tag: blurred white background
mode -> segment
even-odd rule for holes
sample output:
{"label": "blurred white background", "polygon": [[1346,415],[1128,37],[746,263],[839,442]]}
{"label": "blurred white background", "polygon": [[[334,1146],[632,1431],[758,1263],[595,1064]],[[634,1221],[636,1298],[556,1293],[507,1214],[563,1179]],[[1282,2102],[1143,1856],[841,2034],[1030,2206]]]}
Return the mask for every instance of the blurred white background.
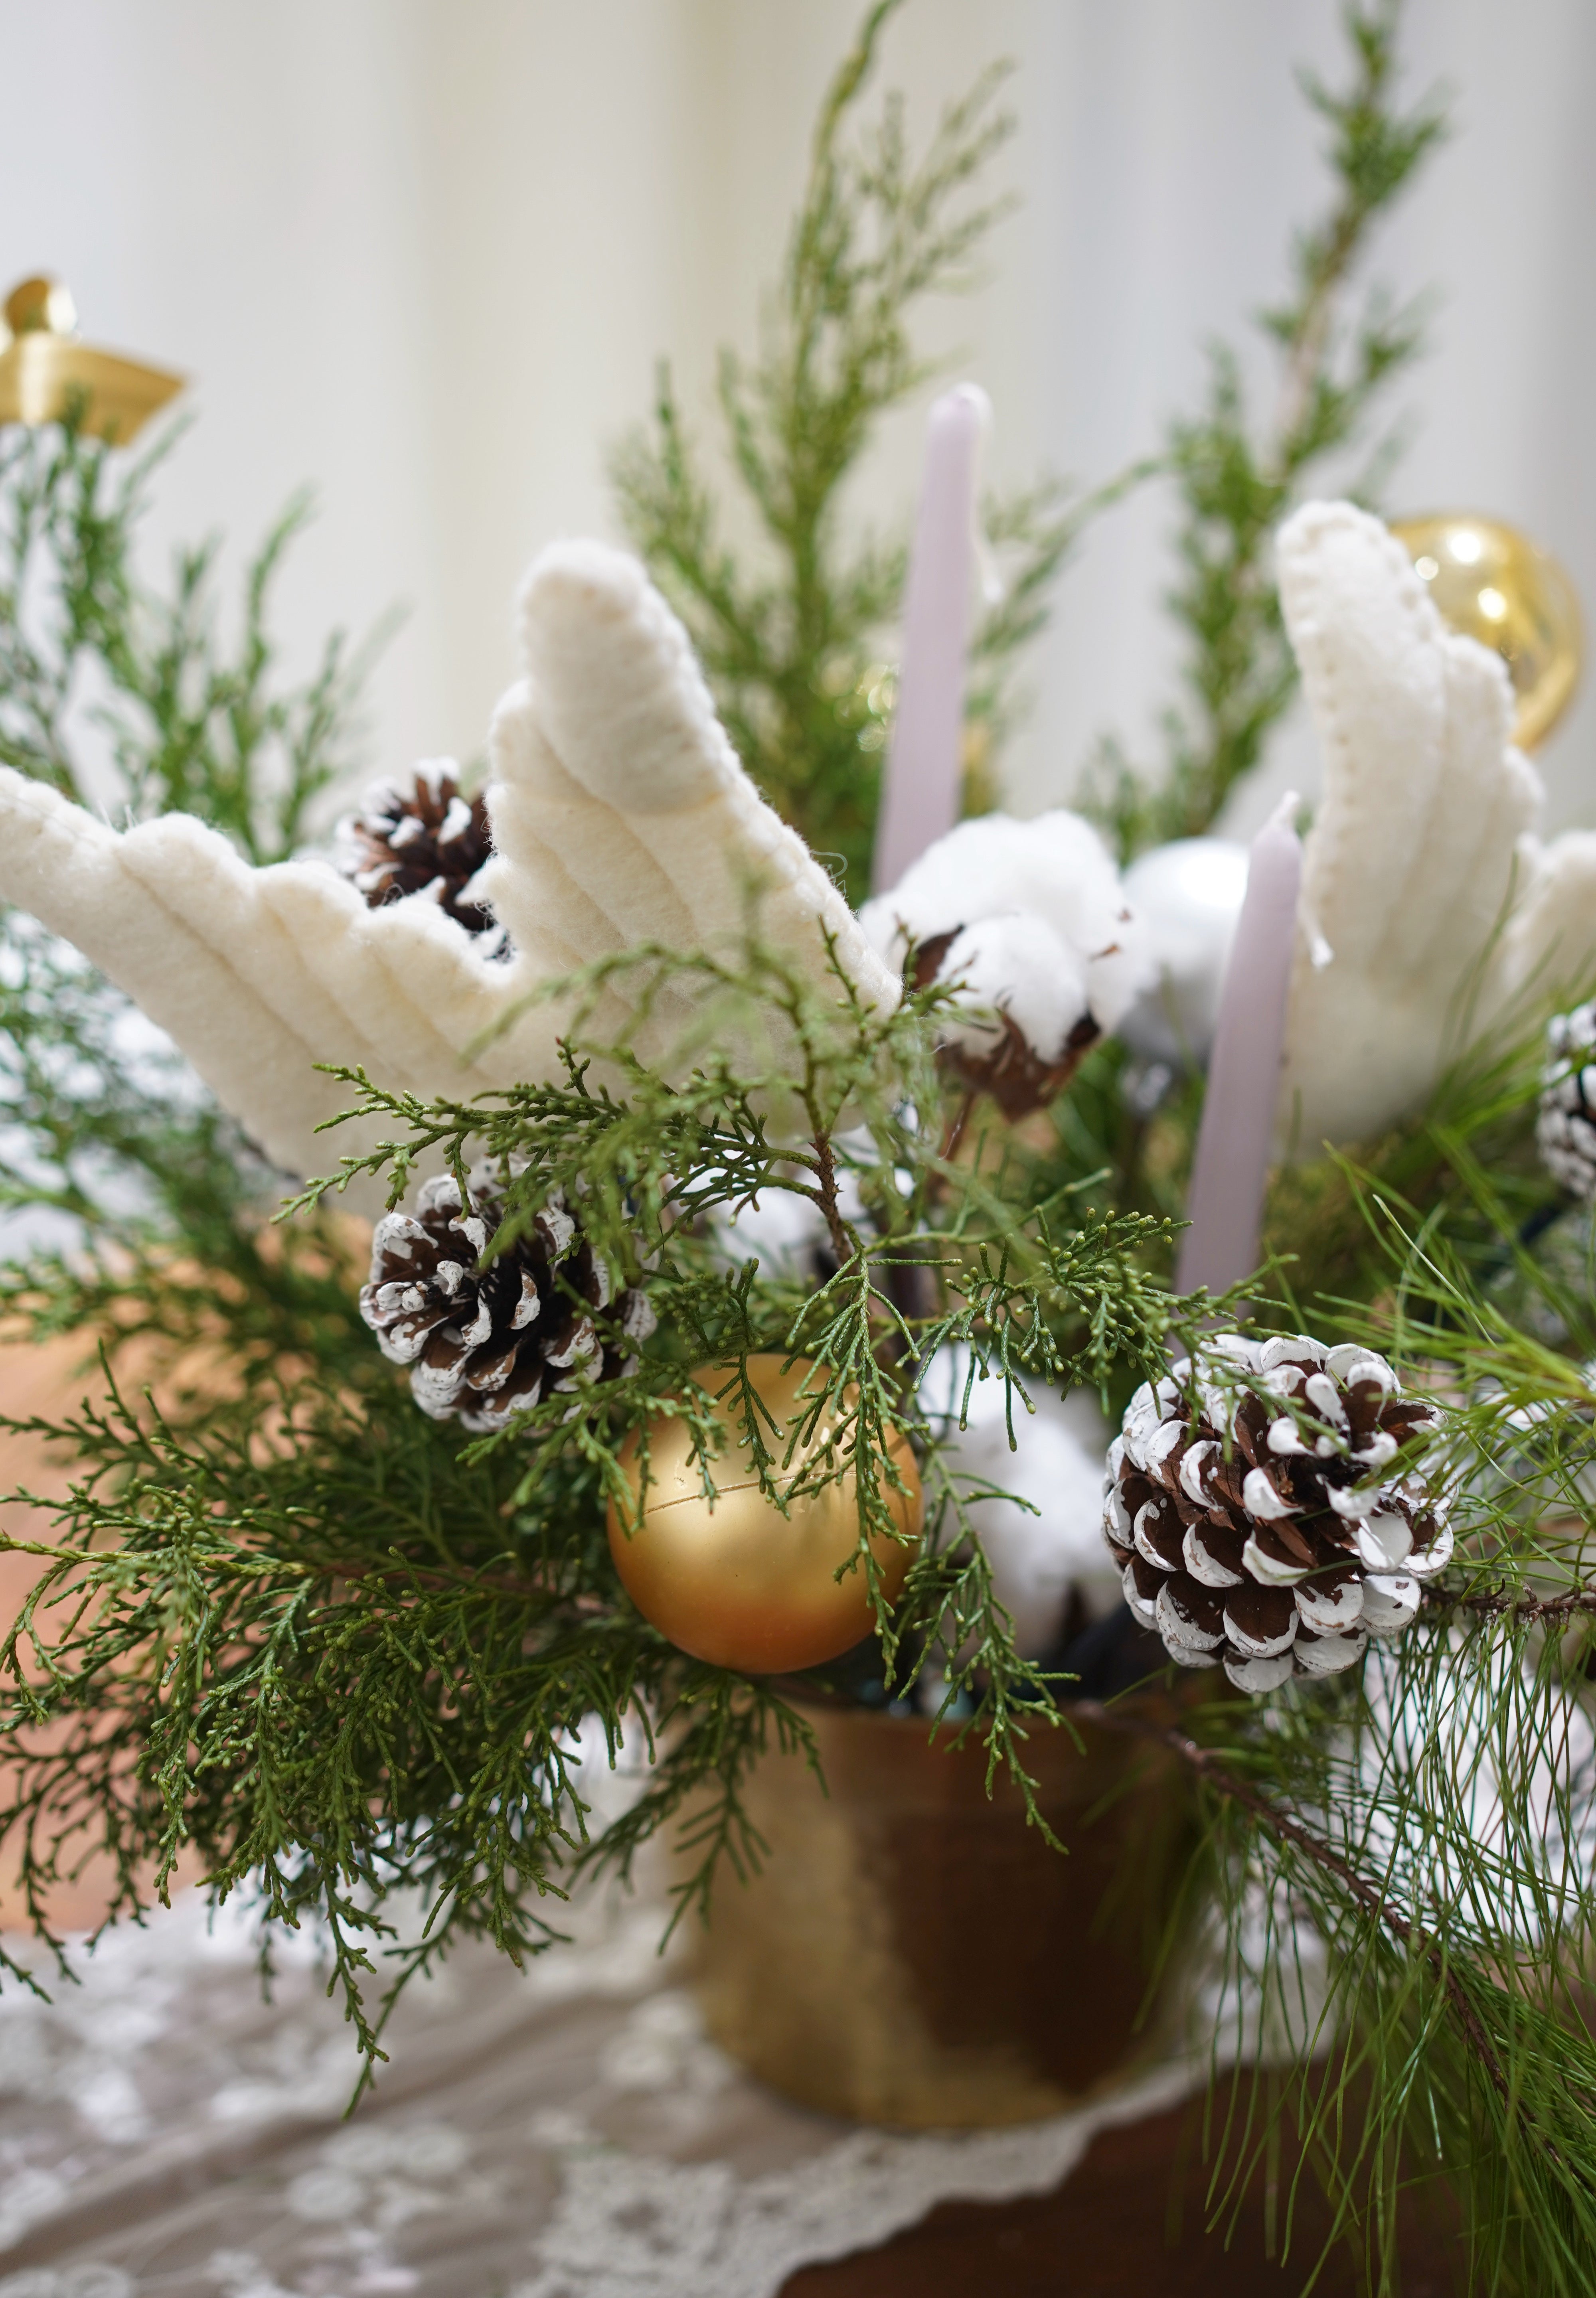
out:
{"label": "blurred white background", "polygon": [[[217,526],[248,543],[302,481],[318,487],[321,517],[290,564],[281,619],[302,661],[330,623],[365,626],[396,599],[410,612],[374,684],[373,763],[480,748],[493,699],[516,670],[509,603],[519,569],[554,534],[612,532],[605,453],[649,404],[655,359],[666,353],[704,426],[715,345],[753,343],[760,287],[777,269],[816,100],[860,11],[850,0],[0,0],[7,128],[0,144],[0,285],[42,268],[70,282],[87,338],[185,368],[200,419],[161,484],[153,547]],[[1334,0],[913,0],[887,37],[883,83],[904,87],[918,136],[990,56],[1012,56],[1021,132],[998,167],[1024,204],[997,236],[989,285],[932,315],[927,334],[990,391],[997,417],[990,468],[1005,483],[1048,467],[1095,480],[1145,448],[1201,385],[1201,344],[1279,292],[1289,225],[1314,212],[1325,182],[1293,67],[1338,61]],[[1395,508],[1479,508],[1514,519],[1564,558],[1596,611],[1596,285],[1586,253],[1596,186],[1596,9],[1584,0],[1414,0],[1408,31],[1414,90],[1440,78],[1455,91],[1456,132],[1380,244],[1376,269],[1400,289],[1439,288],[1433,355],[1402,393],[1421,425],[1391,497]],[[1157,610],[1168,505],[1151,497],[1098,528],[1062,585],[1057,620],[1028,665],[1035,707],[1007,757],[1011,802],[1029,812],[1064,796],[1095,732],[1113,725],[1135,740],[1166,698],[1170,646]],[[1596,818],[1596,702],[1589,692],[1544,757],[1554,821]],[[891,423],[857,496],[862,516],[907,523],[924,409]]]}

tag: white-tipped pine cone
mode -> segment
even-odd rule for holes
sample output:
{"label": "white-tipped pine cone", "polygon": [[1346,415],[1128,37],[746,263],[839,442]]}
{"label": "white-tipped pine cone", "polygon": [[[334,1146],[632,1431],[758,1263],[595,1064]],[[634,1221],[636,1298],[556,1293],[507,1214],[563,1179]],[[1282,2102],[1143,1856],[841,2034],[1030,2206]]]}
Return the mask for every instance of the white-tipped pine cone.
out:
{"label": "white-tipped pine cone", "polygon": [[1536,1132],[1540,1154],[1550,1173],[1582,1203],[1596,1202],[1596,1003],[1587,1003],[1549,1021],[1547,1031],[1548,1058],[1544,1070]]}
{"label": "white-tipped pine cone", "polygon": [[1359,1661],[1369,1636],[1396,1636],[1417,1615],[1422,1579],[1444,1568],[1453,1547],[1443,1509],[1408,1464],[1392,1479],[1383,1471],[1439,1421],[1433,1406],[1402,1392],[1389,1364],[1355,1343],[1328,1347],[1301,1335],[1255,1340],[1221,1334],[1133,1396],[1110,1453],[1104,1527],[1134,1615],[1161,1633],[1170,1657],[1191,1668],[1223,1665],[1231,1682],[1247,1692],[1268,1692],[1293,1675],[1328,1676]]}
{"label": "white-tipped pine cone", "polygon": [[472,1177],[472,1211],[465,1212],[455,1179],[445,1174],[422,1185],[413,1213],[393,1211],[379,1220],[374,1232],[370,1278],[360,1293],[360,1311],[389,1360],[409,1367],[412,1394],[434,1418],[457,1418],[472,1432],[490,1432],[548,1393],[573,1390],[616,1376],[631,1362],[630,1350],[655,1329],[655,1314],[642,1290],[616,1290],[608,1264],[585,1238],[558,1192],[535,1216],[531,1228],[484,1268],[480,1258],[503,1217],[503,1203],[490,1183]]}
{"label": "white-tipped pine cone", "polygon": [[335,860],[371,908],[414,897],[431,900],[473,935],[482,937],[492,955],[508,955],[508,938],[476,894],[475,880],[493,854],[485,798],[480,792],[468,799],[461,790],[452,760],[419,765],[408,789],[383,781],[367,791],[363,813],[342,818],[335,830]]}

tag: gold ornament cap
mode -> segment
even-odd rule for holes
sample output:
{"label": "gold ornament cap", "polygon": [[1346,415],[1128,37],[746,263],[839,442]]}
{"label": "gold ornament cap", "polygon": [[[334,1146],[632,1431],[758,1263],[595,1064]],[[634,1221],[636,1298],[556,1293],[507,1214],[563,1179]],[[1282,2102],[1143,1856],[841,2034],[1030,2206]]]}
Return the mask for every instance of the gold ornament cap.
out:
{"label": "gold ornament cap", "polygon": [[0,335],[0,423],[17,422],[31,426],[62,422],[77,414],[83,432],[115,444],[129,444],[149,418],[184,388],[185,377],[82,343],[76,336],[77,314],[71,295],[62,283],[45,274],[19,282],[5,300]]}
{"label": "gold ornament cap", "polygon": [[1445,624],[1496,651],[1507,665],[1517,703],[1514,740],[1526,751],[1545,740],[1573,699],[1583,662],[1583,627],[1577,596],[1567,573],[1555,558],[1507,523],[1473,512],[1429,514],[1393,520],[1390,530],[1404,544]]}
{"label": "gold ornament cap", "polygon": [[[875,1614],[862,1563],[836,1577],[858,1547],[857,1487],[852,1472],[790,1502],[786,1516],[762,1492],[752,1451],[739,1434],[732,1399],[716,1408],[724,1441],[709,1468],[716,1497],[705,1499],[701,1465],[690,1456],[691,1433],[681,1419],[662,1417],[649,1430],[648,1482],[642,1490],[639,1437],[629,1437],[621,1455],[636,1506],[624,1518],[612,1500],[608,1512],[608,1542],[623,1584],[641,1612],[668,1639],[693,1657],[746,1674],[783,1673],[815,1666],[852,1648],[874,1628]],[[747,1360],[749,1384],[776,1425],[766,1439],[780,1465],[774,1481],[783,1493],[836,1431],[836,1415],[830,1411],[787,1459],[788,1430],[813,1409],[813,1393],[798,1393],[814,1366],[802,1359],[784,1370],[781,1357],[758,1353]],[[924,1502],[907,1437],[894,1430],[888,1449],[905,1491],[882,1479],[881,1489],[904,1539],[877,1534],[871,1548],[889,1600],[900,1592],[922,1525]],[[691,1379],[712,1396],[725,1385],[732,1368],[706,1365]]]}

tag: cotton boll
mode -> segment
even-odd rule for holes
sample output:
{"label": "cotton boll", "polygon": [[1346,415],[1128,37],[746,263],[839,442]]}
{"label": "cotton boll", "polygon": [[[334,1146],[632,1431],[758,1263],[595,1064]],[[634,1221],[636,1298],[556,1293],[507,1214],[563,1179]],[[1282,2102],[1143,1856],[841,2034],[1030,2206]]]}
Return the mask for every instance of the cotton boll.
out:
{"label": "cotton boll", "polygon": [[1226,965],[1245,889],[1249,856],[1245,846],[1216,837],[1174,840],[1143,856],[1126,872],[1122,893],[1136,919],[1138,949],[1151,978],[1117,1026],[1120,1034],[1145,1060],[1203,1063],[1211,1051]]}
{"label": "cotton boll", "polygon": [[988,1052],[998,1031],[989,1017],[995,1011],[1006,1013],[1043,1063],[1060,1062],[1072,1033],[1087,1016],[1087,968],[1079,955],[1036,914],[1008,914],[984,919],[964,929],[955,938],[939,969],[939,978],[955,986],[959,1013],[945,1022],[947,1036],[979,1054]]}
{"label": "cotton boll", "polygon": [[892,890],[867,903],[859,918],[866,937],[889,963],[901,969],[911,943],[921,946],[989,919],[1022,913],[1043,921],[1086,968],[1084,1006],[1101,1029],[1112,1029],[1142,988],[1147,971],[1114,863],[1096,830],[1081,816],[1060,808],[1024,822],[997,813],[963,822],[926,851]]}
{"label": "cotton boll", "polygon": [[867,936],[889,963],[903,963],[909,940],[922,942],[981,918],[1018,911],[1035,913],[1066,929],[1084,949],[1112,941],[1122,905],[1117,870],[1096,831],[1083,818],[1062,809],[1025,822],[995,813],[962,822],[924,852],[894,889],[867,903],[860,916]]}
{"label": "cotton boll", "polygon": [[1013,1123],[1046,1107],[1066,1086],[1096,1037],[1115,1026],[1149,979],[1137,924],[1123,898],[1117,870],[1096,831],[1079,816],[1060,810],[1025,822],[994,814],[963,823],[919,858],[895,889],[866,905],[860,922],[872,946],[900,971],[914,948],[919,978],[957,987],[961,1013],[947,1022],[940,1051],[945,1066],[973,1094],[988,1094]]}
{"label": "cotton boll", "polygon": [[1017,1450],[1009,1448],[1002,1376],[974,1381],[962,1432],[957,1425],[970,1360],[963,1349],[939,1351],[921,1385],[921,1401],[947,1430],[944,1456],[957,1480],[979,1479],[1030,1501],[1039,1513],[1030,1514],[1008,1499],[978,1498],[967,1503],[967,1515],[992,1568],[996,1594],[1013,1618],[1018,1649],[1028,1657],[1045,1654],[1056,1639],[1071,1589],[1078,1589],[1091,1616],[1112,1611],[1121,1599],[1121,1575],[1102,1539],[1103,1480],[1106,1431],[1094,1397],[1079,1390],[1062,1399],[1037,1383],[1027,1382],[1034,1412],[1015,1394],[1012,1412]]}

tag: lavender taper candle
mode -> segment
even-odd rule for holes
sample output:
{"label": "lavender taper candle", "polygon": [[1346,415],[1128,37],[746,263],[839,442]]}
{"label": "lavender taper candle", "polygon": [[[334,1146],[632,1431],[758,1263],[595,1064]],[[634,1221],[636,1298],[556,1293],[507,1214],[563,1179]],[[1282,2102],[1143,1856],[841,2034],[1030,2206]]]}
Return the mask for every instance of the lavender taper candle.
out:
{"label": "lavender taper candle", "polygon": [[959,815],[966,664],[976,546],[976,489],[980,443],[990,417],[990,403],[980,387],[965,383],[938,399],[930,409],[920,503],[907,581],[898,686],[877,826],[872,868],[872,890],[889,891],[925,849],[953,827]]}
{"label": "lavender taper candle", "polygon": [[1183,1236],[1177,1272],[1178,1289],[1220,1291],[1247,1276],[1258,1264],[1264,1191],[1279,1091],[1287,996],[1295,942],[1302,847],[1292,825],[1300,800],[1290,792],[1259,833],[1251,848],[1246,890],[1227,967],[1187,1205],[1189,1225]]}

